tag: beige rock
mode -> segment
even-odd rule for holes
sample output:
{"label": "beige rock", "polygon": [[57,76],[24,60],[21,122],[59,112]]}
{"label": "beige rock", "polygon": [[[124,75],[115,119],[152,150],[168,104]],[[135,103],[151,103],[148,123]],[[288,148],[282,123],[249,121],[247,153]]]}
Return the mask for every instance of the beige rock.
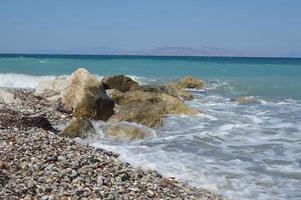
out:
{"label": "beige rock", "polygon": [[105,89],[117,89],[122,92],[125,92],[136,89],[139,87],[139,84],[133,80],[129,77],[127,77],[123,75],[115,75],[117,76],[107,77],[102,80],[102,83]]}
{"label": "beige rock", "polygon": [[177,98],[185,100],[191,100],[193,99],[193,95],[189,92],[182,89],[178,89],[176,85],[171,83],[162,86],[152,85],[147,85],[139,86],[138,90],[145,92],[162,93],[164,93]]}
{"label": "beige rock", "polygon": [[50,99],[55,96],[59,96],[61,92],[67,85],[67,79],[65,78],[57,78],[53,80],[45,80],[40,82],[36,89],[34,93],[35,96],[38,97],[45,99]]}
{"label": "beige rock", "polygon": [[114,106],[114,101],[106,93],[100,82],[85,69],[82,68],[75,71],[68,80],[68,84],[62,92],[61,95],[63,105],[66,110],[73,111],[76,117],[88,117],[100,120],[106,120],[112,116],[114,112],[113,110]]}
{"label": "beige rock", "polygon": [[131,92],[127,92],[124,96],[119,102],[122,106],[119,107],[119,112],[111,117],[109,121],[126,121],[133,122],[144,125],[150,127],[160,127],[162,124],[162,118],[169,114],[175,115],[184,114],[193,115],[198,114],[201,112],[192,108],[187,107],[182,101],[176,98],[169,95],[163,93],[159,94],[148,92],[136,91]]}
{"label": "beige rock", "polygon": [[86,118],[78,118],[71,121],[70,125],[63,130],[59,135],[62,137],[74,138],[78,137],[82,138],[86,138],[90,136],[92,136],[96,134],[96,131],[93,126],[90,120]]}
{"label": "beige rock", "polygon": [[177,85],[179,89],[188,88],[194,88],[199,89],[203,88],[204,84],[204,82],[203,81],[198,79],[191,76],[186,76],[177,81]]}
{"label": "beige rock", "polygon": [[106,137],[116,139],[124,139],[131,140],[140,139],[144,139],[149,137],[153,135],[152,130],[148,128],[140,126],[141,125],[135,125],[131,123],[125,122],[121,122],[114,124],[109,124],[106,128],[105,126],[104,132]]}
{"label": "beige rock", "polygon": [[120,107],[120,111],[114,115],[109,119],[109,122],[117,122],[124,121],[133,122],[144,125],[145,126],[156,128],[156,127],[160,127],[162,124],[162,119],[165,115],[167,111],[161,99],[157,97],[154,98],[150,98],[143,101],[139,100],[130,102],[130,103],[123,105]]}
{"label": "beige rock", "polygon": [[15,98],[14,94],[6,91],[4,90],[0,90],[0,103],[11,104],[17,104],[21,102],[20,100]]}
{"label": "beige rock", "polygon": [[107,92],[108,96],[112,98],[116,103],[119,102],[120,99],[124,97],[123,96],[126,94],[122,92],[121,92],[117,89],[108,89],[107,91],[106,89],[106,94]]}
{"label": "beige rock", "polygon": [[160,106],[165,106],[166,114],[176,114],[174,115],[181,114],[189,114],[194,115],[200,113],[197,110],[187,107],[182,101],[177,98],[164,93],[161,93],[145,92],[137,90],[138,91],[133,91],[125,93],[122,97],[121,96],[117,102],[117,103],[121,105],[127,104],[134,101],[145,101],[150,98],[157,98],[161,100],[162,102]]}

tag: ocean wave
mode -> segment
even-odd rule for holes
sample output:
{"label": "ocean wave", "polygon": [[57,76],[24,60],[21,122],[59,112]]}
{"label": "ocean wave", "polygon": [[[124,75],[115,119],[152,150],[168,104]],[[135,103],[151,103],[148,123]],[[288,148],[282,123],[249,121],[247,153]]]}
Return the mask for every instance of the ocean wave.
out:
{"label": "ocean wave", "polygon": [[42,76],[35,75],[19,74],[7,73],[9,74],[0,74],[0,87],[17,88],[36,88],[39,83],[40,82],[44,80],[52,80],[59,76],[50,75]]}
{"label": "ocean wave", "polygon": [[[25,74],[7,73],[3,73],[5,74],[0,74],[0,87],[9,88],[28,88],[32,89],[36,88],[41,81],[48,80],[54,80],[55,78],[62,77],[67,78],[71,75],[33,75]],[[137,82],[142,85],[149,84],[153,84],[157,82],[157,79],[144,77],[140,76],[131,75],[127,75]],[[96,78],[100,80],[104,78],[104,76],[99,76],[101,75],[93,74],[97,77]]]}

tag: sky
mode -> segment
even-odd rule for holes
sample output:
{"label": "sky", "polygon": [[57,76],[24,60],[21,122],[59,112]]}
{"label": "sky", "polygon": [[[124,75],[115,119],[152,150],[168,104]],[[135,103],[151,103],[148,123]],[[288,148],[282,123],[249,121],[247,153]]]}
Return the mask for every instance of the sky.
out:
{"label": "sky", "polygon": [[202,48],[200,47],[214,47],[254,52],[266,56],[301,56],[301,0],[0,0],[0,53],[25,52],[35,50],[55,50],[102,46],[127,50],[139,50],[150,49],[161,46]]}

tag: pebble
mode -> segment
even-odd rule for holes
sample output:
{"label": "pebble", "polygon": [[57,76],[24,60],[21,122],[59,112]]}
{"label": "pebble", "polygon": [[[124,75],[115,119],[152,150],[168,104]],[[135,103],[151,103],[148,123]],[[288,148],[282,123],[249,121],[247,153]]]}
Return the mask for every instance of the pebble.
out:
{"label": "pebble", "polygon": [[37,199],[48,200],[59,199],[63,200],[80,199],[138,199],[142,200],[155,199],[183,199],[222,200],[223,198],[218,195],[202,189],[191,187],[174,179],[163,177],[155,171],[138,169],[126,163],[121,162],[118,158],[118,154],[101,149],[96,149],[93,147],[80,145],[73,140],[62,138],[58,136],[53,132],[37,127],[33,127],[29,124],[23,124],[17,121],[23,117],[38,116],[45,116],[55,127],[69,123],[73,116],[68,114],[62,113],[56,109],[56,106],[45,101],[37,99],[33,96],[31,90],[17,89],[11,91],[17,98],[22,100],[21,104],[14,107],[7,106],[0,108],[0,191],[0,199]]}

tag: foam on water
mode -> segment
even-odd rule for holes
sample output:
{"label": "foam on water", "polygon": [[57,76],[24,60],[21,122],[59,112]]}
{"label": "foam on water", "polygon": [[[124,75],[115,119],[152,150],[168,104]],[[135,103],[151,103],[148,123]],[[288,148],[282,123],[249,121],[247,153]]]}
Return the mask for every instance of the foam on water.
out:
{"label": "foam on water", "polygon": [[120,159],[135,166],[153,169],[157,170],[166,176],[172,176],[197,187],[202,187],[220,193],[228,199],[238,200],[243,199],[249,200],[254,199],[261,200],[276,199],[274,200],[291,199],[295,200],[300,199],[301,171],[301,102],[289,99],[275,100],[256,97],[256,103],[245,105],[241,105],[230,101],[230,97],[219,93],[214,89],[202,91],[193,90],[196,99],[186,104],[201,110],[203,114],[194,117],[186,116],[170,116],[165,119],[164,126],[156,131],[156,137],[141,141],[114,141],[105,139],[89,141],[91,145],[111,150],[120,154]]}
{"label": "foam on water", "polygon": [[[30,88],[32,89],[37,87],[39,83],[40,82],[44,80],[52,80],[58,77],[64,77],[66,78],[70,76],[68,75],[36,75],[20,74],[10,73],[6,73],[4,74],[0,74],[0,87],[22,88]],[[129,75],[132,79],[136,81],[140,84],[143,85],[148,84],[152,84],[157,83],[157,79],[144,77],[132,75]],[[100,80],[104,77],[99,75],[98,75],[94,75]]]}

